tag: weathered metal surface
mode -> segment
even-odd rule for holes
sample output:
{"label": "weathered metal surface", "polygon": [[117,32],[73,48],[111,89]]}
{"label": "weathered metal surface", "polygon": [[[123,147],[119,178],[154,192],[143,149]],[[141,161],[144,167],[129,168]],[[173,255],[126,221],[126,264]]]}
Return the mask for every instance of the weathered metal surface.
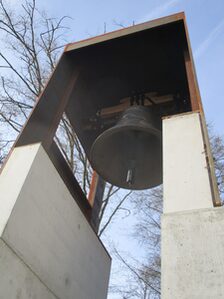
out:
{"label": "weathered metal surface", "polygon": [[92,208],[91,217],[91,224],[96,233],[98,233],[100,222],[100,212],[102,205],[103,198],[105,187],[106,182],[94,171],[93,174],[90,189],[88,197],[88,200]]}
{"label": "weathered metal surface", "polygon": [[184,19],[184,12],[180,12],[180,13],[175,14],[165,17],[160,18],[150,21],[139,24],[125,28],[111,32],[94,37],[90,38],[80,41],[68,44],[65,48],[65,52],[71,51],[95,44],[103,42],[135,33],[139,32],[144,30],[151,29],[165,25],[167,25],[174,22],[181,21]]}
{"label": "weathered metal surface", "polygon": [[48,146],[53,141],[54,133],[56,130],[59,122],[67,104],[72,90],[74,89],[74,85],[77,79],[78,74],[78,70],[72,65],[68,55],[64,54],[61,58],[52,75],[38,99],[36,105],[35,105],[31,114],[24,126],[19,136],[16,141],[15,146],[19,146],[38,142],[42,142]]}
{"label": "weathered metal surface", "polygon": [[210,143],[209,138],[207,127],[205,119],[203,112],[200,116],[201,128],[203,136],[204,145],[205,149],[206,160],[207,164],[207,168],[209,173],[209,177],[211,188],[213,204],[216,207],[220,207],[222,204],[218,187],[215,171],[215,167]]}
{"label": "weathered metal surface", "polygon": [[[96,138],[107,129],[116,123],[115,117],[125,109],[126,105],[123,99],[132,98],[132,95],[137,96],[152,94],[156,94],[155,101],[160,107],[163,115],[171,115],[177,113],[192,111],[190,93],[187,79],[186,68],[184,58],[184,52],[187,43],[184,28],[184,16],[182,13],[177,15],[162,19],[157,22],[151,22],[138,25],[116,32],[107,34],[106,37],[97,37],[84,42],[77,43],[73,48],[65,53],[70,53],[74,61],[78,61],[83,65],[82,69],[82,73],[77,84],[77,89],[74,91],[73,100],[69,101],[66,112],[71,123],[76,130],[88,158],[90,158],[90,150]],[[172,100],[164,102],[156,101],[162,99],[168,95],[172,95]],[[105,122],[104,118],[111,118]],[[154,97],[148,97],[154,101]]]}
{"label": "weathered metal surface", "polygon": [[197,98],[193,98],[191,97],[192,106],[193,106],[196,108],[191,110],[197,110],[197,109],[198,106],[198,109],[201,113],[205,113],[203,111],[203,107],[201,99],[199,87],[196,73],[193,56],[191,44],[188,30],[186,18],[184,13],[183,17],[183,21],[186,38],[187,44],[187,48],[186,46],[185,53],[186,57],[190,56],[189,57],[188,64],[188,68],[187,66],[185,67],[189,69],[187,70],[186,68],[186,72],[189,72],[190,78],[188,78],[191,82],[187,83],[192,85],[190,89],[194,89],[194,93],[196,97]]}
{"label": "weathered metal surface", "polygon": [[184,54],[185,64],[187,77],[188,79],[188,84],[190,96],[192,111],[196,111],[200,110],[199,100],[198,95],[194,78],[193,68],[192,66],[192,62],[189,55],[189,52],[185,51]]}
{"label": "weathered metal surface", "polygon": [[96,193],[97,185],[98,185],[99,177],[97,173],[95,172],[97,171],[93,171],[93,172],[90,185],[90,189],[88,195],[88,201],[91,206],[92,207],[93,207]]}

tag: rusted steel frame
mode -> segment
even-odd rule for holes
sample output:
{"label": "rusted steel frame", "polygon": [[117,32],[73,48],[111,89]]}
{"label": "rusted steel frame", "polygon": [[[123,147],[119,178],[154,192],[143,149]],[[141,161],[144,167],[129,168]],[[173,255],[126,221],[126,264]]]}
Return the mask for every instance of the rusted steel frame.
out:
{"label": "rusted steel frame", "polygon": [[98,174],[95,172],[97,171],[93,171],[92,177],[91,180],[90,188],[88,196],[88,201],[91,206],[93,206],[96,193],[97,186],[99,178]]}
{"label": "rusted steel frame", "polygon": [[184,12],[180,12],[180,13],[175,14],[165,17],[160,18],[150,21],[139,24],[125,28],[108,33],[91,38],[73,43],[67,45],[65,49],[66,52],[76,49],[95,44],[109,40],[117,38],[131,34],[136,33],[140,31],[145,30],[164,25],[177,21],[179,21],[184,19]]}
{"label": "rusted steel frame", "polygon": [[216,179],[214,163],[209,139],[207,127],[203,108],[196,74],[193,57],[187,25],[185,15],[184,17],[184,24],[187,42],[188,49],[184,53],[185,60],[185,64],[187,76],[189,88],[192,107],[192,111],[199,111],[201,126],[203,137],[206,155],[206,161],[209,174],[210,185],[212,191],[213,205],[216,207],[221,206],[221,201],[217,184],[217,179]]}
{"label": "rusted steel frame", "polygon": [[190,99],[192,111],[196,111],[201,110],[201,108],[199,104],[199,99],[195,84],[194,74],[193,73],[192,62],[190,58],[189,54],[187,50],[185,50],[184,53],[185,66],[186,70],[188,86],[190,95]]}
{"label": "rusted steel frame", "polygon": [[[34,106],[20,133],[17,138],[10,150],[0,170],[0,175],[3,170],[15,147],[30,144],[39,142],[43,142],[44,138],[44,132],[42,132],[41,136],[36,137],[36,133],[39,133],[37,126],[38,123],[41,123],[42,119],[41,110],[44,110],[46,104],[45,101],[47,100],[46,93],[48,93],[49,89],[49,84],[52,84],[57,76],[58,76],[58,67],[63,66],[63,60],[65,60],[64,54],[63,53],[57,64],[55,68],[47,82],[44,89],[38,97]],[[45,126],[45,130],[41,130],[46,132],[46,127]]]}
{"label": "rusted steel frame", "polygon": [[63,156],[55,142],[53,141],[51,145],[51,146],[47,152],[48,155],[55,167],[65,184],[76,202],[79,206],[89,223],[91,223],[91,218],[92,208],[88,201],[73,173],[71,169],[65,160]]}
{"label": "rusted steel frame", "polygon": [[91,183],[89,195],[88,199],[92,207],[91,220],[91,224],[96,233],[98,233],[99,226],[100,222],[100,216],[99,218],[101,208],[102,206],[104,191],[106,183],[105,182],[98,174],[94,171]]}
{"label": "rusted steel frame", "polygon": [[183,20],[185,31],[187,43],[187,49],[184,50],[184,55],[186,71],[190,96],[191,103],[192,107],[192,111],[196,111],[198,110],[202,112],[203,112],[203,108],[199,89],[198,82],[195,69],[194,62],[191,45],[185,16],[184,14]]}
{"label": "rusted steel frame", "polygon": [[69,100],[73,90],[79,74],[77,71],[75,71],[71,78],[71,79],[60,103],[52,121],[43,143],[44,148],[47,149],[49,148],[52,142],[54,137],[59,123],[61,119]]}
{"label": "rusted steel frame", "polygon": [[34,143],[41,142],[46,149],[48,148],[53,140],[54,134],[64,111],[78,76],[79,71],[74,69],[69,63],[68,59],[64,53],[59,62],[52,75],[38,99],[38,100],[22,130],[15,143],[15,146],[20,146]]}
{"label": "rusted steel frame", "polygon": [[214,162],[211,149],[208,133],[207,127],[204,115],[203,113],[199,113],[200,117],[201,130],[202,132],[205,150],[206,159],[207,167],[209,175],[209,179],[212,192],[213,205],[216,207],[220,207],[222,205],[218,188],[217,181],[215,173],[215,169]]}

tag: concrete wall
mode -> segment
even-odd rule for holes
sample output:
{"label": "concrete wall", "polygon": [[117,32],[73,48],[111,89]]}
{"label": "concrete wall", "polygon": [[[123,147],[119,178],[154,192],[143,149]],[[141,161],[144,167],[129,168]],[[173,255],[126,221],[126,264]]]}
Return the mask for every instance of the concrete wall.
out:
{"label": "concrete wall", "polygon": [[190,114],[177,115],[163,120],[163,151],[164,213],[162,219],[162,246],[161,250],[162,262],[162,292],[161,299],[220,299],[224,297],[224,208],[213,208],[212,187],[210,183],[210,174],[208,170],[206,158],[206,153],[200,119],[199,113],[188,113]]}
{"label": "concrete wall", "polygon": [[190,113],[188,114],[176,115],[163,120],[163,179],[164,201],[164,213],[203,208],[208,208],[213,206],[212,197],[212,193],[206,159],[206,155],[202,133],[199,113]]}
{"label": "concrete wall", "polygon": [[[1,238],[23,262],[49,289],[57,298],[66,299],[106,299],[111,260],[103,246],[85,218],[55,169],[47,155],[39,143],[29,146],[15,148],[0,178],[0,200]],[[4,271],[0,272],[0,281],[5,274]],[[0,298],[4,295],[0,288]],[[39,294],[38,298],[42,298]]]}
{"label": "concrete wall", "polygon": [[185,212],[165,214],[162,220],[162,299],[218,299],[224,298],[224,208],[212,208]]}
{"label": "concrete wall", "polygon": [[57,299],[51,292],[40,280],[7,245],[0,239],[0,299]]}

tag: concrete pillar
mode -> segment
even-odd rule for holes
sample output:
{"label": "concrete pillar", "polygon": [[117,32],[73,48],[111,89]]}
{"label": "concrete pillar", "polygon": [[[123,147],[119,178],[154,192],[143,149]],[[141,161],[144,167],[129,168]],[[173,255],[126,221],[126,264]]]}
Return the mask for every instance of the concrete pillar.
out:
{"label": "concrete pillar", "polygon": [[202,208],[210,208],[213,206],[212,195],[206,157],[206,153],[203,138],[199,113],[187,113],[189,114],[177,115],[163,119],[163,177],[164,199],[164,213],[190,210]]}
{"label": "concrete pillar", "polygon": [[40,144],[34,144],[14,149],[0,177],[0,298],[12,299],[17,298],[75,299],[106,299],[108,284],[111,260],[109,255],[82,213],[44,150]]}
{"label": "concrete pillar", "polygon": [[224,285],[223,281],[224,273],[224,233],[223,229],[224,221],[224,212],[223,208],[213,208],[213,193],[210,174],[208,166],[207,151],[205,144],[204,136],[199,113],[187,113],[189,114],[177,115],[163,119],[163,173],[164,195],[164,213],[162,219],[162,299],[211,299],[224,298]]}

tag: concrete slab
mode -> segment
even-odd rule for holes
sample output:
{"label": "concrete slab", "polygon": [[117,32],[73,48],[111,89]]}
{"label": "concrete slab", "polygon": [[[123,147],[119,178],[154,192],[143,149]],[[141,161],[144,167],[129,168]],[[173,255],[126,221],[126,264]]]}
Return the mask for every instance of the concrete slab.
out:
{"label": "concrete slab", "polygon": [[[12,211],[19,194],[31,167],[37,153],[39,146],[33,146],[29,146],[18,148],[12,152],[10,158],[7,162],[0,176],[0,236],[1,236]],[[24,153],[26,154],[24,157]]]}
{"label": "concrete slab", "polygon": [[[1,194],[1,200],[0,211],[8,197],[8,193],[12,194],[12,198],[11,212],[7,214],[9,216],[2,234],[2,239],[23,261],[48,287],[58,298],[65,299],[106,299],[107,293],[111,260],[105,249],[84,216],[51,162],[49,158],[40,144],[36,144],[16,149],[14,155],[19,150],[21,157],[19,163],[17,159],[9,159],[8,164],[9,171],[5,175],[8,182],[8,189],[0,190]],[[17,178],[27,159],[30,164],[24,172],[28,170],[28,174],[19,181],[18,193],[11,192],[12,177]],[[16,167],[9,165],[16,160]]]}
{"label": "concrete slab", "polygon": [[163,214],[162,224],[162,299],[219,299],[224,298],[224,208],[212,208],[178,213]]}
{"label": "concrete slab", "polygon": [[4,242],[0,239],[0,293],[0,299],[57,299],[49,290],[39,279],[18,257]]}

